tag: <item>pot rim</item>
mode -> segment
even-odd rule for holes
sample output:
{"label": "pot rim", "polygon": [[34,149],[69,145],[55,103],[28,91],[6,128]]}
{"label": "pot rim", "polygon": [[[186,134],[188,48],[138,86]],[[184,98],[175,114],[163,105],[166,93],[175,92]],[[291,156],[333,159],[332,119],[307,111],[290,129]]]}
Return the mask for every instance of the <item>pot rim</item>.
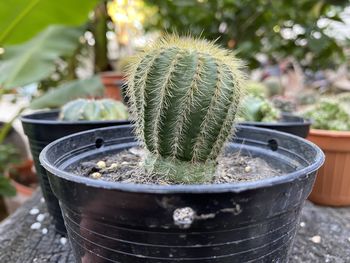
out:
{"label": "pot rim", "polygon": [[282,116],[291,117],[296,117],[300,119],[302,121],[287,121],[283,122],[279,121],[275,122],[267,122],[247,121],[243,121],[239,123],[242,125],[251,125],[263,127],[268,127],[272,126],[277,127],[296,126],[308,126],[312,124],[312,122],[311,120],[295,114],[287,113],[282,113]]}
{"label": "pot rim", "polygon": [[332,130],[314,129],[310,129],[310,135],[320,136],[325,137],[345,138],[350,138],[350,131],[336,131]]}
{"label": "pot rim", "polygon": [[[303,176],[308,176],[319,169],[324,162],[325,156],[321,149],[313,143],[297,136],[268,129],[237,125],[239,128],[249,130],[258,130],[262,132],[267,132],[273,134],[283,135],[285,139],[292,138],[299,140],[315,149],[316,153],[314,160],[307,166],[299,170],[279,176],[250,182],[214,184],[202,184],[180,185],[154,185],[129,183],[113,182],[92,179],[87,177],[79,176],[69,172],[64,171],[49,163],[46,157],[46,153],[56,144],[60,143],[69,137],[76,136],[91,132],[93,130],[76,133],[75,134],[63,137],[47,145],[41,152],[39,157],[41,165],[49,172],[55,176],[59,177],[66,180],[87,185],[87,186],[112,190],[117,190],[127,192],[152,193],[157,194],[193,193],[218,193],[231,192],[238,193],[249,190],[261,188],[267,188],[276,185],[293,181]],[[125,128],[130,125],[122,125],[117,128]],[[97,129],[100,130],[110,129],[113,127],[106,127],[108,128]]]}
{"label": "pot rim", "polygon": [[79,124],[83,125],[90,124],[105,124],[109,123],[118,125],[119,124],[125,124],[130,123],[130,120],[108,120],[88,121],[86,120],[76,121],[56,120],[43,118],[39,119],[35,118],[37,115],[46,114],[55,114],[55,113],[59,114],[60,110],[58,109],[54,109],[52,110],[41,110],[28,114],[27,114],[20,116],[20,119],[22,123],[35,124],[56,125],[72,125]]}

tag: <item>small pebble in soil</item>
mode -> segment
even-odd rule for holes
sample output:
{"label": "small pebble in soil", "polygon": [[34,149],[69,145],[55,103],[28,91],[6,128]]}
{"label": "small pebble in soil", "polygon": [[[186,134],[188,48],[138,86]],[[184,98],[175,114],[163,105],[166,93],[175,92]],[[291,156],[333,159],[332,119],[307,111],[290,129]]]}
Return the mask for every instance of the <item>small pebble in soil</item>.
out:
{"label": "small pebble in soil", "polygon": [[245,170],[246,174],[247,173],[251,172],[252,168],[250,166],[246,166],[244,170]]}
{"label": "small pebble in soil", "polygon": [[306,223],[304,222],[300,222],[300,227],[305,227],[306,225]]}
{"label": "small pebble in soil", "polygon": [[315,235],[317,236],[313,236],[312,238],[309,239],[314,243],[319,244],[321,241],[321,237],[319,235]]}
{"label": "small pebble in soil", "polygon": [[33,208],[29,211],[30,215],[35,215],[39,213],[39,209],[37,208]]}
{"label": "small pebble in soil", "polygon": [[350,236],[348,239],[349,243],[350,241]]}
{"label": "small pebble in soil", "polygon": [[114,163],[112,163],[109,168],[110,169],[116,169],[118,166],[118,164]]}
{"label": "small pebble in soil", "polygon": [[48,229],[47,228],[43,228],[42,230],[42,234],[44,234],[44,235],[48,233]]}
{"label": "small pebble in soil", "polygon": [[101,178],[102,175],[100,174],[102,173],[96,172],[93,173],[89,176],[94,179],[98,179]]}
{"label": "small pebble in soil", "polygon": [[37,218],[35,219],[39,222],[40,222],[44,220],[45,216],[44,214],[38,214]]}
{"label": "small pebble in soil", "polygon": [[40,202],[43,203],[45,202],[45,200],[42,196],[42,198],[40,198]]}
{"label": "small pebble in soil", "polygon": [[106,168],[106,163],[103,161],[98,161],[96,165],[99,169],[103,169]]}
{"label": "small pebble in soil", "polygon": [[40,229],[41,228],[41,224],[42,223],[36,222],[32,224],[30,228],[34,230]]}
{"label": "small pebble in soil", "polygon": [[60,238],[60,242],[63,246],[64,245],[67,243],[67,238],[63,237]]}

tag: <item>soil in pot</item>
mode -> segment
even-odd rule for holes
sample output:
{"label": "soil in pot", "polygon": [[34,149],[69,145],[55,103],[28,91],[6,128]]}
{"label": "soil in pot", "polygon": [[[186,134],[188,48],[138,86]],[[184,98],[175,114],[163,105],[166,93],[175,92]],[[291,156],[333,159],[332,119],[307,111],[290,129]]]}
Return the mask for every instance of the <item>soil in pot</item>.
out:
{"label": "soil in pot", "polygon": [[[115,182],[146,184],[171,185],[177,183],[163,175],[157,174],[148,175],[142,167],[146,157],[146,152],[143,148],[134,147],[111,156],[107,156],[100,158],[96,158],[82,163],[75,167],[71,167],[71,172],[81,176],[89,177],[94,179]],[[226,152],[217,159],[218,165],[212,180],[206,183],[234,183],[248,181],[254,181],[282,175],[280,169],[274,167],[265,160],[261,158],[244,155],[240,153],[234,153]]]}

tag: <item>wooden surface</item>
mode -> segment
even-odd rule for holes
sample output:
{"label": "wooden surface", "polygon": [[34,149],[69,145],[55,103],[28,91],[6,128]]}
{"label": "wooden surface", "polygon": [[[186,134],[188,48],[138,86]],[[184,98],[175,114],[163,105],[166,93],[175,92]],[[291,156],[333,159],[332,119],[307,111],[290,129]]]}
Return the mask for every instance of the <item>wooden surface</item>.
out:
{"label": "wooden surface", "polygon": [[[37,263],[52,262],[59,263],[74,262],[74,260],[67,240],[54,233],[54,228],[50,223],[50,219],[40,193],[38,191],[32,199],[19,209],[10,217],[0,224],[0,263],[23,263],[30,262]],[[350,208],[329,208],[316,206],[307,201],[303,210],[299,229],[291,255],[290,262],[295,263],[317,263],[319,262],[350,263]]]}

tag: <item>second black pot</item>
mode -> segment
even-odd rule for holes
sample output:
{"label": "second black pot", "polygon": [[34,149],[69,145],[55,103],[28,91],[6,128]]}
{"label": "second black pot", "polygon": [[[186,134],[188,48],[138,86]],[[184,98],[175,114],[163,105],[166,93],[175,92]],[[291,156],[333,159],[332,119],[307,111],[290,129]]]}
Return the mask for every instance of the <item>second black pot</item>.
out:
{"label": "second black pot", "polygon": [[274,131],[252,127],[239,127],[235,141],[228,144],[227,151],[246,153],[269,161],[276,169],[280,169],[285,175],[257,181],[231,184],[185,185],[142,185],[102,181],[75,175],[70,172],[78,162],[113,154],[136,145],[130,126],[119,127],[99,129],[73,135],[58,140],[47,146],[41,153],[40,161],[47,170],[51,185],[60,202],[69,237],[77,262],[168,263],[183,262],[204,263],[287,262],[289,253],[297,227],[301,209],[312,188],[318,168],[322,165],[324,158],[322,151],[315,145],[298,137]]}
{"label": "second black pot", "polygon": [[258,127],[263,128],[284,132],[295,135],[300,137],[305,138],[308,136],[310,129],[311,122],[299,116],[287,113],[283,113],[280,120],[277,122],[252,122],[248,121],[240,123],[241,125]]}
{"label": "second black pot", "polygon": [[53,194],[44,168],[40,165],[39,158],[39,154],[44,147],[53,141],[60,138],[74,133],[97,128],[129,124],[130,122],[126,120],[124,121],[62,121],[58,120],[59,110],[50,110],[48,111],[42,111],[22,116],[21,120],[24,131],[29,140],[30,147],[40,184],[47,207],[50,214],[53,218],[55,226],[57,232],[65,235],[66,231],[57,198]]}

